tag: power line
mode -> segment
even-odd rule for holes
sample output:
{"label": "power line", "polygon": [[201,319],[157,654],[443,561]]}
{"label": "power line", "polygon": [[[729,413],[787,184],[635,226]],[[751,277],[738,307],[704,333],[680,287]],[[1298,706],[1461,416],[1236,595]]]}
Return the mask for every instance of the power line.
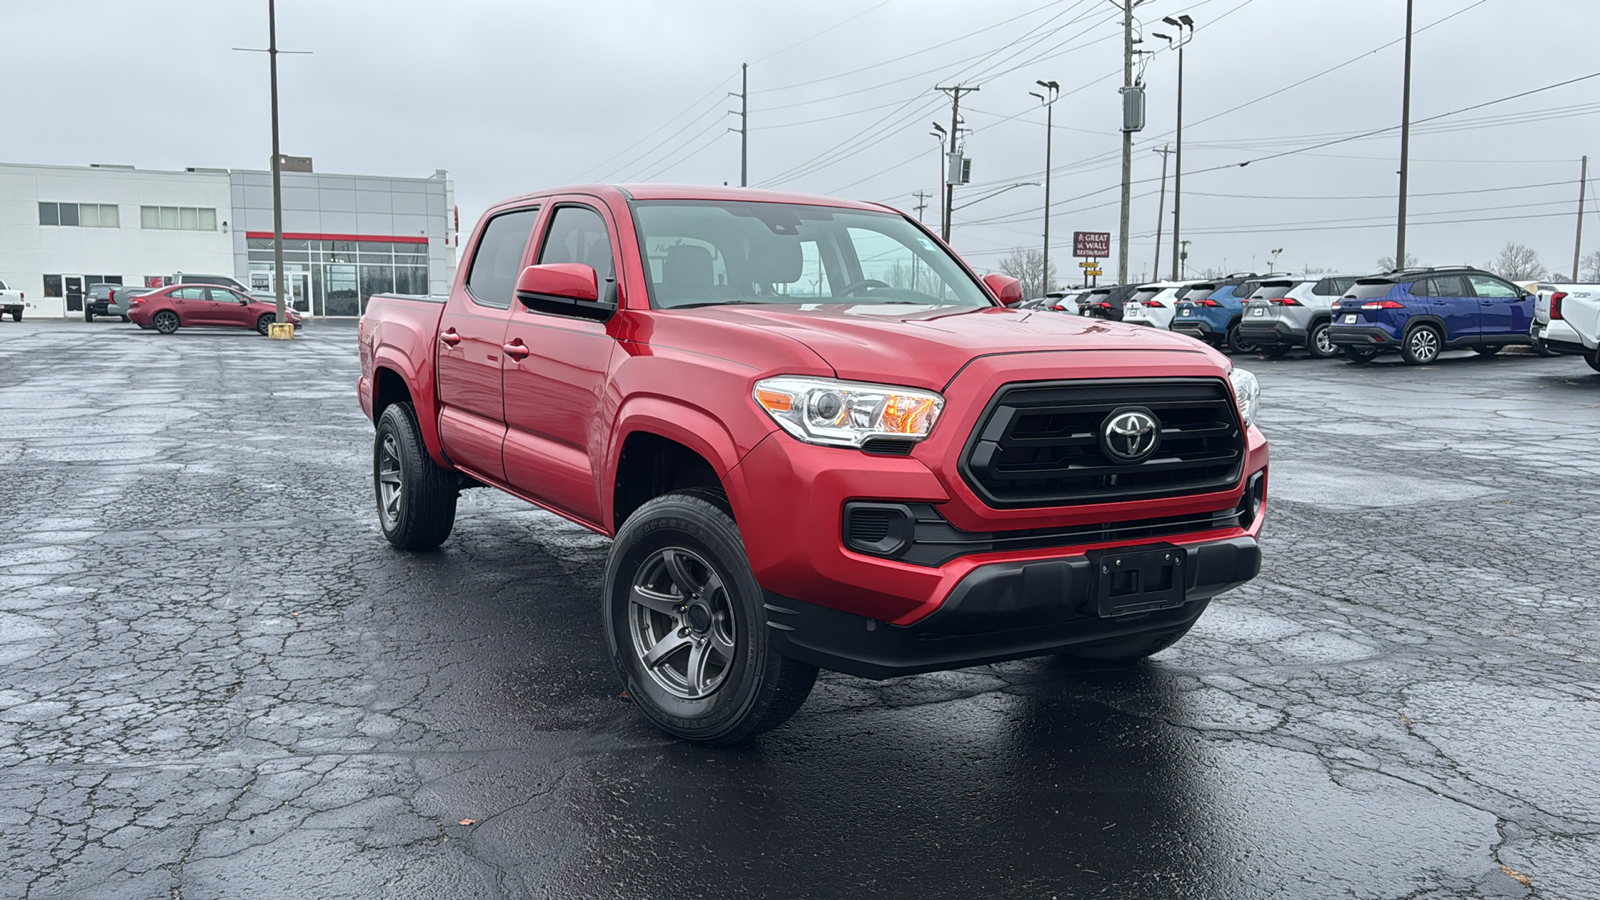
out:
{"label": "power line", "polygon": [[882,1],[839,22],[770,54],[755,60],[756,64],[764,62],[798,47],[814,39],[837,29],[888,4],[894,0],[882,0]]}
{"label": "power line", "polygon": [[590,174],[600,170],[640,145],[694,109],[723,88],[734,77],[730,75],[687,106],[683,111],[672,117],[610,157],[587,170],[576,181],[586,180]]}

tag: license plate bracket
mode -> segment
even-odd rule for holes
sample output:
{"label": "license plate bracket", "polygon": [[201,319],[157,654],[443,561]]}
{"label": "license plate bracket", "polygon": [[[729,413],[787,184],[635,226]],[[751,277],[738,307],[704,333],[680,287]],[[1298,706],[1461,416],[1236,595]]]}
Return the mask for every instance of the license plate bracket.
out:
{"label": "license plate bracket", "polygon": [[1096,551],[1088,554],[1095,576],[1092,587],[1097,614],[1104,618],[1118,617],[1182,606],[1186,601],[1186,589],[1188,560],[1186,551],[1172,544],[1147,546],[1136,550],[1116,550]]}

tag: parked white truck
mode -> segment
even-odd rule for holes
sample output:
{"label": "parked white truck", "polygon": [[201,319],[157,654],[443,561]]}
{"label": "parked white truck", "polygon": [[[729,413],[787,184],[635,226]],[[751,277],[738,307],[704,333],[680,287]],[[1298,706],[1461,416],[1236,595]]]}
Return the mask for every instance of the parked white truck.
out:
{"label": "parked white truck", "polygon": [[24,296],[21,291],[11,290],[5,282],[0,281],[0,319],[9,314],[16,321],[21,321],[24,309]]}
{"label": "parked white truck", "polygon": [[1538,347],[1558,353],[1582,356],[1591,368],[1600,371],[1600,284],[1575,284],[1541,283],[1538,287],[1532,335]]}

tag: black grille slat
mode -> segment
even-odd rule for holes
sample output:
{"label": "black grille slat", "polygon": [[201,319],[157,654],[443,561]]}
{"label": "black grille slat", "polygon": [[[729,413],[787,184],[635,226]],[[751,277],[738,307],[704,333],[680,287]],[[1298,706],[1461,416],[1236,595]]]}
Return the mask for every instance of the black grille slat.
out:
{"label": "black grille slat", "polygon": [[1208,530],[1243,527],[1245,523],[1238,505],[1209,512],[1127,521],[1002,532],[964,532],[947,521],[934,505],[911,506],[915,519],[914,538],[898,557],[901,561],[924,566],[939,566],[962,556],[999,551],[1018,551],[1116,542],[1191,534]]}
{"label": "black grille slat", "polygon": [[[1226,383],[1211,379],[1145,379],[1137,380],[1013,384],[1000,389],[964,452],[961,467],[966,482],[992,507],[1018,507],[1066,505],[1214,492],[1232,487],[1241,475],[1245,447],[1242,428]],[[1134,405],[1150,410],[1161,423],[1161,443],[1152,457],[1139,464],[1120,464],[1106,457],[1099,443],[1105,420],[1113,411]]]}
{"label": "black grille slat", "polygon": [[890,518],[887,510],[858,510],[851,518],[849,536],[851,540],[866,544],[874,543],[887,537],[890,529]]}

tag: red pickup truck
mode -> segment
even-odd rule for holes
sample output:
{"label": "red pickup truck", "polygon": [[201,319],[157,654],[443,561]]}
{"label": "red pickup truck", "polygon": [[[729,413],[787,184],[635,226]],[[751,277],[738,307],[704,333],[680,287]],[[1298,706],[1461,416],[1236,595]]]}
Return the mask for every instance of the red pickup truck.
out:
{"label": "red pickup truck", "polygon": [[603,632],[627,693],[654,724],[679,737],[713,743],[737,742],[784,722],[806,699],[819,667],[874,679],[1052,654],[1131,662],[1170,646],[1188,631],[1213,597],[1257,575],[1269,449],[1252,419],[1259,396],[1255,378],[1206,345],[1174,333],[1010,307],[1023,298],[1014,278],[979,277],[918,221],[878,204],[726,188],[650,186],[573,187],[528,195],[493,206],[477,225],[449,297],[373,296],[360,324],[360,404],[377,425],[372,459],[379,520],[386,539],[403,550],[435,549],[450,536],[460,489],[490,485],[614,539],[603,578]]}

